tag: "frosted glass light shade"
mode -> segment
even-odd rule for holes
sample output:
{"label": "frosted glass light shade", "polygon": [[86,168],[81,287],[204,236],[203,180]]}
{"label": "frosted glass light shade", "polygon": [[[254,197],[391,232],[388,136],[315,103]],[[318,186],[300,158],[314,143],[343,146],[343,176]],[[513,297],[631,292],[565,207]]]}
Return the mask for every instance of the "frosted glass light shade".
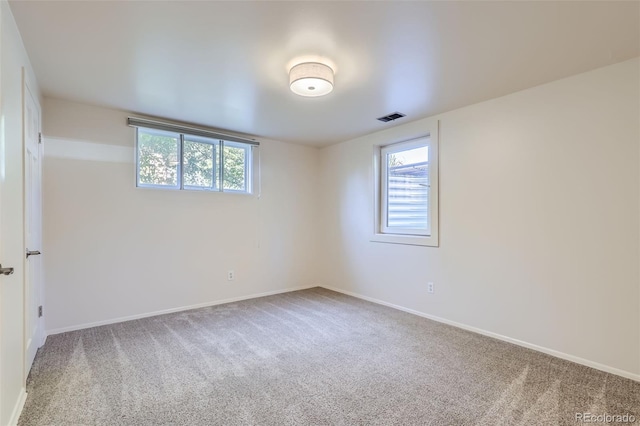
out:
{"label": "frosted glass light shade", "polygon": [[290,71],[290,89],[295,93],[301,96],[310,97],[316,97],[325,95],[329,93],[333,90],[334,75],[333,70],[328,66],[320,63],[310,62],[295,65]]}

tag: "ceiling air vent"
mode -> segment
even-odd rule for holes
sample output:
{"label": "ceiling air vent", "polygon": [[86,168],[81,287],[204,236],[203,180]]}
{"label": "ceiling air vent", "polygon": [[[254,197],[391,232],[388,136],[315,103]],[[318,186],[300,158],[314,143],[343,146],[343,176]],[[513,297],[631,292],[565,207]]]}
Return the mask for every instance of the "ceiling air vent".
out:
{"label": "ceiling air vent", "polygon": [[388,115],[381,117],[380,117],[376,119],[383,122],[387,122],[395,120],[400,118],[405,117],[405,114],[399,113],[400,112],[395,112]]}

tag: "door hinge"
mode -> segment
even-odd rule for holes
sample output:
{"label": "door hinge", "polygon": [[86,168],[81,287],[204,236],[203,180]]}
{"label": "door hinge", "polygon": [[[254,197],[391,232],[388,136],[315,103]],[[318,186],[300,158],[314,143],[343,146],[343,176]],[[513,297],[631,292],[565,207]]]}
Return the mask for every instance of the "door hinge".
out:
{"label": "door hinge", "polygon": [[42,317],[43,315],[43,307],[42,305],[38,307],[38,317]]}
{"label": "door hinge", "polygon": [[39,144],[42,144],[42,134],[43,133],[39,132],[38,137]]}

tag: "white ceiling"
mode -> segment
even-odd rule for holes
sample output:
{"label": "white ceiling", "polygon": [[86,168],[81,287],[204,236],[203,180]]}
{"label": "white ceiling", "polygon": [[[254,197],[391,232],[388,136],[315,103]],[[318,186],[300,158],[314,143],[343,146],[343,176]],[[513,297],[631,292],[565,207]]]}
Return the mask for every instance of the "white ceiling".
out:
{"label": "white ceiling", "polygon": [[[323,146],[403,123],[499,96],[640,55],[640,2],[635,2],[257,2],[186,2],[12,1],[11,6],[44,95],[116,108],[279,140]],[[336,69],[334,92],[322,98],[301,98],[288,90],[288,70],[296,61],[322,60]],[[406,113],[407,117],[385,125],[375,119],[395,111]]]}

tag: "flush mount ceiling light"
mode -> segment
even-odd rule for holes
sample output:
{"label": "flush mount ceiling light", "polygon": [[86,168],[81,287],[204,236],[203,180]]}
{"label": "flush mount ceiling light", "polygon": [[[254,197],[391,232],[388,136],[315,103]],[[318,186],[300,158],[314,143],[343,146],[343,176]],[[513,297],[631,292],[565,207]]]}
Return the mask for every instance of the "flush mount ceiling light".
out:
{"label": "flush mount ceiling light", "polygon": [[290,89],[296,94],[307,97],[316,97],[325,95],[329,93],[333,90],[334,73],[330,67],[321,63],[313,62],[304,62],[296,65],[292,67],[289,74],[290,78]]}

